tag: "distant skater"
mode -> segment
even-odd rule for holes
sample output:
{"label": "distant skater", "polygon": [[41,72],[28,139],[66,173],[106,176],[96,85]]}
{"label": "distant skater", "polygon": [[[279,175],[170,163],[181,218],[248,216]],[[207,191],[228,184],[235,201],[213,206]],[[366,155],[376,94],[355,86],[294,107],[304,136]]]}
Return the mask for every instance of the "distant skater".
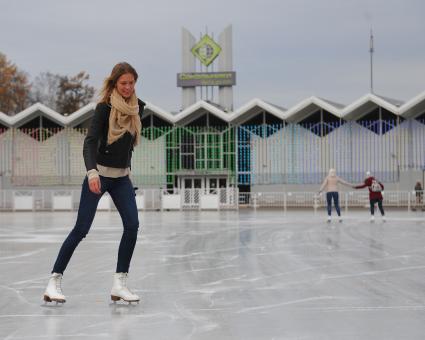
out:
{"label": "distant skater", "polygon": [[423,200],[423,190],[422,185],[420,181],[416,182],[416,183],[414,188],[416,200],[415,201],[415,207],[412,209],[415,210],[418,208],[422,207],[422,211],[424,211]]}
{"label": "distant skater", "polygon": [[369,191],[370,211],[371,215],[370,220],[373,223],[375,219],[374,215],[375,209],[375,204],[377,203],[383,220],[385,223],[385,214],[383,206],[383,198],[382,193],[384,189],[384,185],[373,177],[369,171],[365,174],[367,176],[362,185],[355,186],[354,189],[359,189],[367,187]]}
{"label": "distant skater", "polygon": [[348,186],[353,187],[353,185],[345,181],[336,175],[336,169],[330,168],[328,176],[324,180],[319,190],[319,195],[322,191],[326,191],[327,210],[328,216],[327,221],[331,223],[332,200],[333,200],[336,211],[339,217],[339,222],[342,222],[342,220],[339,203],[339,185],[337,184],[342,184]]}
{"label": "distant skater", "polygon": [[[109,193],[121,217],[123,225],[123,232],[118,251],[118,259],[111,292],[111,297],[113,301],[123,300],[127,302],[139,302],[139,296],[131,292],[127,287],[127,277],[131,260],[136,243],[139,225],[138,214],[135,198],[135,190],[129,177],[131,158],[133,147],[139,143],[141,128],[141,117],[145,104],[135,96],[135,84],[139,75],[132,66],[125,62],[115,65],[109,77],[105,80],[101,94],[101,98],[96,107],[87,136],[84,141],[83,153],[87,174],[83,182],[77,219],[75,225],[62,245],[53,268],[51,276],[44,294],[44,301],[49,302],[64,303],[66,299],[61,288],[62,276],[76,248],[89,231],[94,218],[99,200],[105,192]],[[82,289],[86,283],[81,281]]]}

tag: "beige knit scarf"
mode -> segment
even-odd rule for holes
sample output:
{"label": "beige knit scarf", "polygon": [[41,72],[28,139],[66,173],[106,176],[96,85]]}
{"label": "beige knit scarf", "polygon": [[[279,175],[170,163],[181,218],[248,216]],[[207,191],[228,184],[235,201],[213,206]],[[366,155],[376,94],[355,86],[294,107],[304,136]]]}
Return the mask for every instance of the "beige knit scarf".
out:
{"label": "beige knit scarf", "polygon": [[120,138],[127,131],[136,136],[135,146],[139,143],[140,139],[141,124],[139,116],[139,111],[138,100],[135,94],[133,94],[127,103],[115,88],[110,97],[111,108],[109,120],[108,141],[108,145],[111,144]]}

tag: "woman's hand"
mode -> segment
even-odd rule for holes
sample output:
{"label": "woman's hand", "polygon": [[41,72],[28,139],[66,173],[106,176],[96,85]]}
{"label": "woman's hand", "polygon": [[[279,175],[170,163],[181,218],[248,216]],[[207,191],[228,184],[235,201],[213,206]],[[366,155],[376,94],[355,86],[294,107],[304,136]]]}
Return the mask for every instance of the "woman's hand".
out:
{"label": "woman's hand", "polygon": [[94,176],[94,177],[88,180],[89,187],[90,191],[96,194],[101,194],[101,184],[99,176]]}

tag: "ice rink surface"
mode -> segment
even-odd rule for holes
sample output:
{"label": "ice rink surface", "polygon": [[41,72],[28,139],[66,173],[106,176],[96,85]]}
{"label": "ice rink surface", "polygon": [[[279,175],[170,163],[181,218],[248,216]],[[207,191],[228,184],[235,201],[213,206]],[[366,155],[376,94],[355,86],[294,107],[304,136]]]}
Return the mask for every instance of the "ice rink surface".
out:
{"label": "ice rink surface", "polygon": [[68,301],[63,305],[45,305],[41,298],[60,245],[75,222],[76,213],[66,212],[16,213],[2,212],[0,218],[0,339],[167,339],[244,339],[354,340],[361,339],[421,339],[425,339],[425,213],[387,210],[387,223],[382,223],[378,213],[375,224],[369,222],[367,210],[348,212],[343,222],[326,223],[324,211],[295,211],[287,212],[266,210],[258,211],[249,210],[210,212],[140,212],[141,230],[130,270],[129,286],[143,298],[139,305],[112,304],[109,296],[122,227],[118,212],[98,212],[88,237],[79,245],[64,275],[63,289]]}

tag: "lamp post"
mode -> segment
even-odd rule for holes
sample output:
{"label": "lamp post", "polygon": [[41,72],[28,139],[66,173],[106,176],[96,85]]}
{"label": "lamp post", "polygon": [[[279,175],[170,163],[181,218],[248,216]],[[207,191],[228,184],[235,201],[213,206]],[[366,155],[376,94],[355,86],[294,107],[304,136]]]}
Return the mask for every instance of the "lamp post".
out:
{"label": "lamp post", "polygon": [[422,188],[424,188],[425,184],[425,163],[422,167]]}
{"label": "lamp post", "polygon": [[372,27],[370,30],[370,43],[369,47],[370,59],[370,93],[374,94],[373,83],[373,55],[374,51],[373,34]]}
{"label": "lamp post", "polygon": [[397,168],[397,191],[401,190],[400,189],[400,165],[399,160],[397,154],[391,153],[391,157],[395,160]]}

